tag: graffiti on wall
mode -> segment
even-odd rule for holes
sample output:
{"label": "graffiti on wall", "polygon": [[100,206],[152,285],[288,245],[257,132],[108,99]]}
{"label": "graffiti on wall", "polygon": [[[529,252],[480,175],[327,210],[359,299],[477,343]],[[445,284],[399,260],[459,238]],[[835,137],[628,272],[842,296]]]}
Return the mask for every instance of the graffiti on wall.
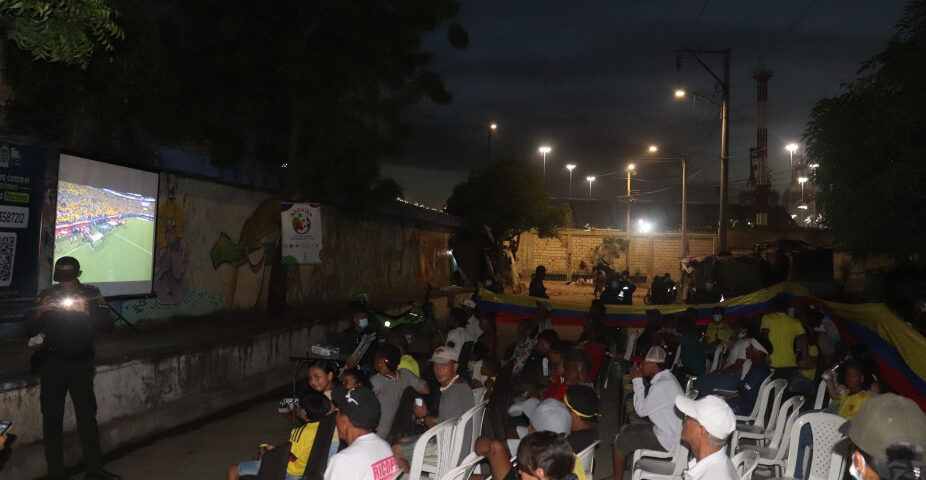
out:
{"label": "graffiti on wall", "polygon": [[210,255],[212,266],[219,274],[225,290],[226,306],[230,308],[250,308],[265,305],[273,260],[277,254],[277,246],[280,233],[279,200],[269,199],[264,201],[242,225],[237,241],[233,241],[229,235],[223,231],[211,248]]}
{"label": "graffiti on wall", "polygon": [[176,178],[172,175],[167,175],[167,198],[160,203],[157,215],[156,250],[153,283],[153,290],[159,303],[165,305],[177,305],[186,299],[189,293],[189,280],[186,274],[190,251],[184,238],[184,217],[183,210],[176,197]]}
{"label": "graffiti on wall", "polygon": [[292,303],[338,300],[360,290],[373,295],[386,292],[423,293],[427,285],[447,285],[452,271],[452,256],[447,252],[450,233],[419,228],[381,219],[367,220],[346,219],[330,211],[323,211],[324,246],[321,253],[323,265],[300,265],[291,269],[288,281],[288,299]]}

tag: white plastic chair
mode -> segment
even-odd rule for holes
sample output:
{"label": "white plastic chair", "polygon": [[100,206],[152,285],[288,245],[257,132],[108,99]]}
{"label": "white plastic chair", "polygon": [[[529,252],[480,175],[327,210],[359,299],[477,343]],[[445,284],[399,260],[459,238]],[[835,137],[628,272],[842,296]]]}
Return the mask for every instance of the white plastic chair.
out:
{"label": "white plastic chair", "polygon": [[[415,444],[412,458],[410,462],[410,479],[420,479],[423,473],[434,478],[440,478],[453,467],[450,462],[454,460],[451,449],[454,429],[460,418],[454,418],[440,423],[429,429],[419,437]],[[428,454],[428,445],[432,440],[436,443],[434,452],[436,457],[429,455],[426,463],[426,454]]]}
{"label": "white plastic chair", "polygon": [[[764,395],[758,399],[757,403],[761,402],[754,421],[751,423],[737,423],[736,429],[733,435],[739,438],[749,438],[763,442],[767,437],[766,432],[774,428],[776,423],[779,411],[787,385],[787,381],[783,379],[777,379],[768,383]],[[759,395],[763,395],[761,391]]]}
{"label": "white plastic chair", "polygon": [[750,450],[745,450],[738,453],[731,459],[737,473],[740,477],[740,480],[751,480],[753,472],[755,471],[759,461],[759,456],[757,452]]}
{"label": "white plastic chair", "polygon": [[845,463],[845,458],[841,454],[834,452],[834,446],[846,437],[838,430],[847,420],[837,415],[820,412],[811,412],[800,416],[791,428],[785,473],[790,477],[797,468],[803,469],[804,465],[796,466],[801,430],[805,425],[809,425],[813,436],[813,443],[804,456],[805,463],[810,459],[810,466],[803,476],[804,480],[826,480],[831,477],[831,469],[835,469],[840,479]]}
{"label": "white plastic chair", "polygon": [[600,443],[600,439],[590,445],[577,454],[577,456],[582,465],[584,470],[589,478],[592,478],[594,468],[595,450]]}
{"label": "white plastic chair", "polygon": [[479,387],[472,390],[474,398],[474,404],[477,405],[482,402],[485,396],[486,392],[486,387]]}
{"label": "white plastic chair", "polygon": [[756,451],[759,455],[758,466],[771,471],[773,476],[782,476],[782,470],[785,466],[785,457],[790,440],[792,428],[797,418],[799,411],[805,400],[803,396],[797,396],[789,399],[783,403],[780,409],[779,416],[784,421],[778,421],[768,440],[767,446],[730,444],[735,452],[746,450]]}
{"label": "white plastic chair", "polygon": [[787,385],[787,382],[783,379],[778,379],[773,382],[770,375],[759,385],[759,391],[755,405],[749,415],[737,415],[736,418],[737,423],[754,424],[760,417],[760,413],[764,415],[767,411],[771,388],[773,383],[780,389],[782,384]]}
{"label": "white plastic chair", "polygon": [[465,455],[473,451],[476,439],[481,433],[484,414],[486,405],[489,401],[481,401],[481,402],[465,412],[460,416],[457,423],[454,428],[452,438],[450,450],[452,454],[449,464],[452,468],[458,466]]}
{"label": "white plastic chair", "polygon": [[820,380],[817,390],[814,403],[813,410],[818,410],[822,409],[828,405],[830,400],[827,390],[826,381],[824,380]]}
{"label": "white plastic chair", "polygon": [[477,465],[485,458],[472,452],[468,456],[461,461],[460,465],[452,469],[442,476],[439,480],[465,480],[469,479]]}
{"label": "white plastic chair", "polygon": [[713,360],[709,368],[709,372],[713,372],[719,368],[721,359],[722,357],[723,349],[719,344],[715,351]]}
{"label": "white plastic chair", "polygon": [[668,370],[674,370],[677,366],[681,364],[681,345],[679,345],[676,350],[675,354],[675,358],[674,358],[672,367]]}
{"label": "white plastic chair", "polygon": [[625,361],[630,361],[633,355],[634,350],[638,339],[641,333],[637,331],[632,331],[628,336],[624,357]]}
{"label": "white plastic chair", "polygon": [[689,452],[685,446],[680,442],[672,452],[667,452],[639,449],[634,452],[632,476],[632,480],[676,480],[681,477],[683,471],[687,468]]}

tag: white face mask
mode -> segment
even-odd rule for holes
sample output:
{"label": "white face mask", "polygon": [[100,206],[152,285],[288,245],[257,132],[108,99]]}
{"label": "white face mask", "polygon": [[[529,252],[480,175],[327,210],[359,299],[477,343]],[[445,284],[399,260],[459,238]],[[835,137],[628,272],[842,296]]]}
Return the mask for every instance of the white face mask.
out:
{"label": "white face mask", "polygon": [[358,326],[361,328],[366,328],[369,324],[369,320],[366,318],[362,318],[358,320]]}
{"label": "white face mask", "polygon": [[737,335],[738,337],[738,338],[742,339],[746,337],[746,333],[745,332],[741,332]]}
{"label": "white face mask", "polygon": [[723,320],[723,316],[718,314],[719,315],[713,315],[713,321],[716,322],[720,322]]}

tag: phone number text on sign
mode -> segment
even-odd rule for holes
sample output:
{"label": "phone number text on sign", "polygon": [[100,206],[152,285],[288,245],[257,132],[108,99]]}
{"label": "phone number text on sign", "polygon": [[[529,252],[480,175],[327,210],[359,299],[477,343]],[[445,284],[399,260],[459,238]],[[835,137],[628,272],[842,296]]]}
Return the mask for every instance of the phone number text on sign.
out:
{"label": "phone number text on sign", "polygon": [[19,229],[26,228],[28,224],[29,209],[25,207],[21,207],[6,205],[0,205],[0,228],[15,228]]}

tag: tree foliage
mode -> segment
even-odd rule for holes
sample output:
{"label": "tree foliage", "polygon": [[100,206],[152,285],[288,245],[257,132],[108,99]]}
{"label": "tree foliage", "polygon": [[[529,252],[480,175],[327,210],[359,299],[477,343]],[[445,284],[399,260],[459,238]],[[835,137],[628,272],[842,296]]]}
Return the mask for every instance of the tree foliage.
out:
{"label": "tree foliage", "polygon": [[[150,145],[159,143],[198,147],[210,152],[220,166],[254,161],[279,174],[287,190],[303,192],[307,199],[334,201],[362,200],[371,193],[379,177],[379,158],[397,153],[413,127],[403,117],[406,108],[424,99],[447,104],[451,97],[439,76],[429,69],[433,57],[421,48],[423,35],[453,21],[459,11],[456,0],[271,0],[264,2],[229,0],[135,2],[128,0],[111,0],[121,13],[127,40],[108,58],[93,58],[85,72],[34,63],[17,51],[8,54],[14,98],[10,116],[16,126],[35,130],[47,139],[70,148],[121,157],[151,159]],[[466,31],[452,23],[447,29],[448,41],[462,49],[467,43]],[[395,193],[394,185],[376,191]]]}
{"label": "tree foliage", "polygon": [[911,259],[923,252],[926,238],[926,206],[923,194],[926,189],[926,111],[926,20],[926,0],[917,0],[909,5],[886,49],[864,64],[857,79],[847,85],[847,91],[840,96],[819,101],[813,109],[805,133],[808,155],[812,163],[819,163],[814,180],[821,190],[817,200],[823,212],[825,225],[833,231],[839,243],[854,255],[888,254],[903,259]]}
{"label": "tree foliage", "polygon": [[553,236],[559,228],[567,226],[571,220],[568,206],[553,204],[543,184],[543,179],[528,162],[522,160],[494,162],[486,168],[474,173],[464,182],[455,186],[452,195],[447,201],[447,212],[465,219],[470,226],[476,228],[486,227],[494,238],[499,243],[513,240],[524,232],[535,228],[541,237]]}
{"label": "tree foliage", "polygon": [[36,60],[74,64],[86,67],[92,55],[98,47],[108,51],[112,50],[116,42],[124,38],[124,31],[114,22],[115,13],[106,0],[78,0],[58,1],[36,0],[0,0],[0,22],[4,38],[30,54]]}

